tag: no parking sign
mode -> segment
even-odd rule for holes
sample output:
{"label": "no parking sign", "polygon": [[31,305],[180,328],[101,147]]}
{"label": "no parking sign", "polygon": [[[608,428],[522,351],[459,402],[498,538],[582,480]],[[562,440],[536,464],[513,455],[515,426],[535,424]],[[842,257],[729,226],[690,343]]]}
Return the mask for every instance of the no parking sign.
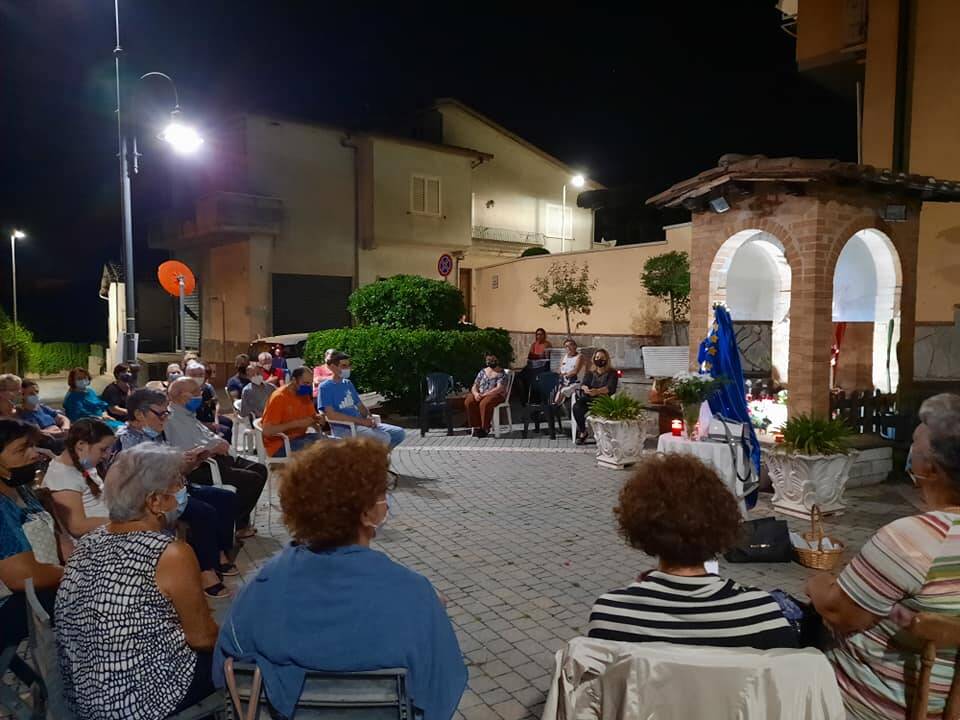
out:
{"label": "no parking sign", "polygon": [[443,253],[438,259],[437,266],[438,273],[445,278],[452,272],[454,265],[454,258],[449,254]]}

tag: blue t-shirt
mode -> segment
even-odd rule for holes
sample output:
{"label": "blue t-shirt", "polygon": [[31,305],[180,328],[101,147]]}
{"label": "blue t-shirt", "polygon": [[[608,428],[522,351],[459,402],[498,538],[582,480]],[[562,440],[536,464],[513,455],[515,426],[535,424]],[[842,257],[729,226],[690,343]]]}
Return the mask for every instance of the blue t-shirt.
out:
{"label": "blue t-shirt", "polygon": [[352,383],[348,380],[342,380],[338,382],[329,379],[320,384],[318,395],[318,406],[322,411],[330,408],[345,415],[360,417],[360,412],[359,408],[361,403],[360,397]]}
{"label": "blue t-shirt", "polygon": [[41,404],[32,410],[17,409],[17,417],[23,421],[34,425],[43,429],[56,425],[56,417],[59,412],[45,405]]}
{"label": "blue t-shirt", "polygon": [[23,531],[22,526],[35,515],[43,513],[44,509],[37,499],[28,491],[17,488],[17,492],[26,507],[21,507],[13,500],[5,495],[0,494],[0,561],[32,549],[28,539]]}

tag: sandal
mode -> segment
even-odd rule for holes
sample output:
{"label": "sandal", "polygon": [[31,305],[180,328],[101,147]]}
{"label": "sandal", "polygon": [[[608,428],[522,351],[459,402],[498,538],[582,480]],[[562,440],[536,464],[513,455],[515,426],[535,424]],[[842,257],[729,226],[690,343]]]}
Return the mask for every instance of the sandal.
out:
{"label": "sandal", "polygon": [[230,577],[237,576],[240,574],[236,564],[232,563],[220,563],[218,570],[218,575],[222,576]]}
{"label": "sandal", "polygon": [[586,442],[586,436],[584,435],[578,435],[576,439],[576,445],[584,445]]}
{"label": "sandal", "polygon": [[228,599],[232,597],[233,593],[221,581],[211,586],[204,588],[204,592],[207,597],[215,599]]}
{"label": "sandal", "polygon": [[246,539],[251,538],[257,535],[257,529],[252,526],[248,526],[241,529],[236,532],[235,537],[239,539]]}

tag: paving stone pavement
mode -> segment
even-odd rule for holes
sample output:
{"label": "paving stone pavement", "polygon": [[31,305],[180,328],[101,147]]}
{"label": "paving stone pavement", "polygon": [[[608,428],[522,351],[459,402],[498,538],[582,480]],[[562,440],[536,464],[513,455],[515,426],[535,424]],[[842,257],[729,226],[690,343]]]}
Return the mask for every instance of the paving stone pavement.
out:
{"label": "paving stone pavement", "polygon": [[[469,667],[470,683],[456,717],[468,720],[514,720],[540,716],[557,651],[584,630],[592,602],[601,593],[631,582],[635,575],[652,566],[651,559],[627,547],[615,532],[612,509],[625,473],[596,467],[593,448],[572,447],[568,438],[552,441],[544,437],[481,440],[434,431],[421,439],[416,433],[394,451],[392,463],[402,477],[395,498],[395,512],[374,546],[427,577],[448,600],[448,610]],[[917,495],[908,484],[888,484],[849,491],[847,514],[828,521],[828,530],[847,541],[849,557],[882,524],[916,511]],[[803,582],[811,572],[796,564],[734,565],[721,561],[721,574],[743,583],[767,589],[780,588],[802,597]],[[247,543],[238,561],[242,572],[239,582],[247,581],[288,539],[276,508],[268,531],[265,499],[256,517],[261,536]],[[763,496],[752,516],[771,515],[769,496]],[[802,530],[804,523],[790,520],[793,529]],[[221,616],[226,602],[214,605]]]}

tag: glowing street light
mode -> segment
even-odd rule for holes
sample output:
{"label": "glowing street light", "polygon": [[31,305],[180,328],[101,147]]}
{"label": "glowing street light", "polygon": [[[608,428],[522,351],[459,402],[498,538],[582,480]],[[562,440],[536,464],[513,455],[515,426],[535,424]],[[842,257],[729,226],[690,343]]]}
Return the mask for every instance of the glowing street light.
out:
{"label": "glowing street light", "polygon": [[[16,257],[15,253],[16,241],[27,238],[26,232],[18,229],[14,229],[10,236],[11,250],[12,278],[12,295],[13,317],[14,332],[16,337],[18,333],[18,311],[17,300],[16,277]],[[15,368],[15,372],[19,374],[19,352],[14,352]]]}
{"label": "glowing street light", "polygon": [[161,133],[159,137],[170,145],[175,152],[182,155],[189,155],[195,153],[203,145],[204,139],[194,127],[173,119]]}
{"label": "glowing street light", "polygon": [[[564,251],[566,216],[566,199],[567,183],[564,183],[562,190],[561,219],[561,252]],[[586,181],[583,175],[578,173],[572,176],[568,183],[575,188],[580,189],[584,187]]]}
{"label": "glowing street light", "polygon": [[585,183],[585,177],[581,174],[576,174],[571,178],[570,182],[572,186],[579,189],[584,187]]}

